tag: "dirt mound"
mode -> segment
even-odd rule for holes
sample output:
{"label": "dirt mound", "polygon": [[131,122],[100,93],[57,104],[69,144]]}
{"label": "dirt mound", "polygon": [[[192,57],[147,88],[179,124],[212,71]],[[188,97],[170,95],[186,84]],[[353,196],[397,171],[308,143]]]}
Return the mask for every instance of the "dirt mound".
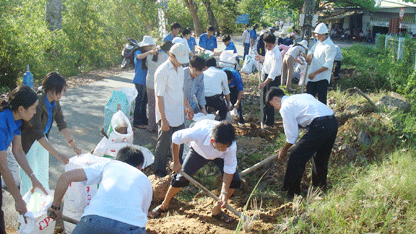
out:
{"label": "dirt mound", "polygon": [[283,126],[281,122],[277,122],[271,127],[267,127],[266,126],[264,130],[262,130],[260,125],[259,124],[251,123],[247,123],[242,126],[235,126],[236,131],[236,135],[244,136],[249,137],[258,137],[266,139],[269,141],[276,139],[277,138],[279,134],[283,132]]}
{"label": "dirt mound", "polygon": [[162,178],[158,177],[154,175],[151,175],[147,177],[149,178],[149,179],[152,184],[153,189],[153,193],[152,202],[159,203],[163,201],[169,187],[171,179],[171,177],[172,176],[168,175]]}

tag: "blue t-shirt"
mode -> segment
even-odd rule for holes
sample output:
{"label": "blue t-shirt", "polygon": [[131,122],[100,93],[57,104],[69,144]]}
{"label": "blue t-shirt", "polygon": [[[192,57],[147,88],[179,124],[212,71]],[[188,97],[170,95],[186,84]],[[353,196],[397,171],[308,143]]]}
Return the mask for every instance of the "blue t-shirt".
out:
{"label": "blue t-shirt", "polygon": [[44,130],[43,133],[46,134],[48,133],[52,125],[53,117],[53,111],[56,107],[55,101],[54,100],[51,104],[49,101],[47,97],[47,95],[45,95],[45,103],[47,108],[48,116],[48,120]]}
{"label": "blue t-shirt", "polygon": [[201,35],[199,39],[199,46],[207,50],[209,50],[217,48],[217,40],[215,36],[213,34],[208,40],[207,33],[205,33]]}
{"label": "blue t-shirt", "polygon": [[250,39],[253,38],[254,38],[255,41],[257,39],[257,35],[255,30],[253,29],[251,29],[250,32]]}
{"label": "blue t-shirt", "polygon": [[142,61],[141,59],[137,59],[137,55],[141,54],[143,53],[139,50],[137,50],[134,54],[134,60],[135,72],[135,76],[133,80],[133,83],[142,85],[146,85],[146,83],[147,69],[142,69]]}
{"label": "blue t-shirt", "polygon": [[238,92],[239,91],[243,91],[243,84],[242,79],[240,73],[236,70],[232,68],[226,67],[228,68],[224,68],[221,70],[227,70],[231,71],[233,75],[233,79],[229,85],[230,88],[237,87]]}
{"label": "blue t-shirt", "polygon": [[170,32],[163,40],[162,42],[169,41],[171,41],[172,43],[173,39],[177,36],[173,37]]}
{"label": "blue t-shirt", "polygon": [[226,46],[225,50],[232,50],[235,52],[233,53],[237,53],[236,47],[235,47],[234,43],[230,41],[228,45]]}
{"label": "blue t-shirt", "polygon": [[196,43],[196,42],[195,38],[191,36],[189,40],[187,40],[188,44],[188,45],[193,53],[194,53],[194,46],[198,45]]}
{"label": "blue t-shirt", "polygon": [[0,112],[0,151],[3,151],[7,149],[10,145],[15,135],[21,135],[20,127],[22,123],[21,124],[21,120],[19,120],[15,121],[13,117],[12,111],[9,109],[5,109],[4,111]]}

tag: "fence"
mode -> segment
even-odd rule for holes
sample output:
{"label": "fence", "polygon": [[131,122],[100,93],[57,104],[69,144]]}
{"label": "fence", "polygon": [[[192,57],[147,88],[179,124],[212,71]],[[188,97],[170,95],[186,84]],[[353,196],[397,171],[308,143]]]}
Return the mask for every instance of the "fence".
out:
{"label": "fence", "polygon": [[393,54],[398,61],[403,59],[407,56],[409,56],[415,65],[414,69],[416,70],[416,44],[414,39],[403,37],[394,36],[394,35],[377,34],[376,37],[375,44],[377,48],[386,50]]}

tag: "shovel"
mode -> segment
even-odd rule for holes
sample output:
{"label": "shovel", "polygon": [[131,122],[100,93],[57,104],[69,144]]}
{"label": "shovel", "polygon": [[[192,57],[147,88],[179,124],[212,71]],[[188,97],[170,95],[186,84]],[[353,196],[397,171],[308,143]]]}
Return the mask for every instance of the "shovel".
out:
{"label": "shovel", "polygon": [[[186,173],[184,171],[180,170],[177,172],[180,174],[188,180],[197,187],[199,188],[206,194],[212,198],[217,201],[220,201],[220,199],[212,193],[202,185]],[[235,214],[239,217],[241,217],[241,214],[236,210],[228,204],[226,204],[226,208]]]}

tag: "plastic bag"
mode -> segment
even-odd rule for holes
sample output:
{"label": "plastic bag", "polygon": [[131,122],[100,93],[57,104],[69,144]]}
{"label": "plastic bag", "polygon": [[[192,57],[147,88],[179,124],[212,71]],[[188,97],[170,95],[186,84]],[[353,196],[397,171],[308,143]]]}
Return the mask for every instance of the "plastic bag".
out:
{"label": "plastic bag", "polygon": [[136,145],[134,145],[126,143],[114,143],[112,142],[108,139],[104,137],[102,139],[96,147],[93,152],[93,155],[100,157],[103,157],[113,159],[117,156],[119,150],[129,145],[134,147],[137,148],[142,151],[144,158],[144,162],[142,168],[145,168],[150,165],[154,163],[154,156],[150,150],[144,147]]}
{"label": "plastic bag", "polygon": [[199,55],[206,60],[208,60],[208,59],[213,57],[214,56],[214,52],[213,52],[209,50],[205,50]]}
{"label": "plastic bag", "polygon": [[117,143],[126,142],[132,144],[133,142],[133,130],[130,122],[126,115],[120,110],[119,109],[112,117],[107,133],[108,138],[110,142]]}
{"label": "plastic bag", "polygon": [[[12,174],[16,184],[18,187],[20,184],[20,167],[13,154],[12,149],[12,145],[10,144],[6,151],[8,166]],[[1,176],[2,187],[5,187],[5,184],[2,177]]]}
{"label": "plastic bag", "polygon": [[118,105],[120,105],[122,111],[127,115],[129,108],[129,103],[127,97],[127,96],[124,92],[120,91],[113,91],[111,97],[107,103],[104,108],[104,124],[103,129],[104,127],[104,132],[107,132],[113,115],[118,111]]}
{"label": "plastic bag", "polygon": [[220,61],[218,65],[220,66],[218,67],[229,67],[234,68],[237,63],[237,59],[236,59],[238,55],[232,50],[225,50],[220,54],[219,59]]}
{"label": "plastic bag", "polygon": [[37,187],[32,195],[29,190],[23,197],[23,200],[26,202],[28,211],[25,215],[27,219],[27,223],[25,223],[23,216],[19,215],[19,225],[18,234],[53,234],[57,222],[47,216],[47,210],[52,204],[54,194],[54,190],[47,190],[48,195],[45,194]]}
{"label": "plastic bag", "polygon": [[250,54],[246,55],[241,72],[243,72],[249,74],[253,72],[253,67],[255,60],[255,55],[253,54]]}
{"label": "plastic bag", "polygon": [[126,94],[126,96],[128,103],[128,110],[126,114],[131,124],[132,124],[134,119],[135,103],[136,98],[138,94],[138,92],[136,88],[121,88],[120,91]]}
{"label": "plastic bag", "polygon": [[297,63],[296,71],[300,73],[299,80],[299,86],[306,86],[307,81],[306,76],[306,70],[307,64],[306,60],[303,56],[299,56],[298,59],[302,63]]}

